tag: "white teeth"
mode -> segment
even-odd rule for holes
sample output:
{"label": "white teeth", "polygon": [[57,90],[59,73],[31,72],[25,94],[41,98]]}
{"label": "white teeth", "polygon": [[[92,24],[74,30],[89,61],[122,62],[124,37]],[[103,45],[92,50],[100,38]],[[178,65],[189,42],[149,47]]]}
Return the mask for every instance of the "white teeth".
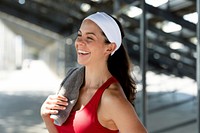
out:
{"label": "white teeth", "polygon": [[88,54],[89,52],[78,50],[78,53],[81,54]]}

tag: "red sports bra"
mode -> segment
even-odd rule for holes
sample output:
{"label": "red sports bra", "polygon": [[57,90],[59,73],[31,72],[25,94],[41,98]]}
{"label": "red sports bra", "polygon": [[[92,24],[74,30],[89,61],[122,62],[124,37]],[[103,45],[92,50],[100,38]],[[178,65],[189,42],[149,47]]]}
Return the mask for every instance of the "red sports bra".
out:
{"label": "red sports bra", "polygon": [[105,89],[115,82],[119,82],[113,77],[111,77],[98,89],[91,99],[85,106],[83,109],[76,111],[72,111],[70,115],[66,121],[62,126],[56,126],[57,129],[59,133],[118,133],[118,130],[111,130],[104,127],[99,123],[97,115],[97,111],[99,103],[101,99],[101,97]]}

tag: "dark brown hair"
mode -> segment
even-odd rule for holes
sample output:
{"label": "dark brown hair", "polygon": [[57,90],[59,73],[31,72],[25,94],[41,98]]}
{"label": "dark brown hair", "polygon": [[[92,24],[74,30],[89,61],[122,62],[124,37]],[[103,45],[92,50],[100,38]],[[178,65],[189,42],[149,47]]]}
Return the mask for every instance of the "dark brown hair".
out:
{"label": "dark brown hair", "polygon": [[[119,82],[122,87],[123,90],[128,100],[133,104],[133,100],[135,99],[136,91],[136,84],[132,76],[131,75],[131,64],[130,59],[126,50],[122,44],[116,52],[115,50],[115,52],[112,56],[110,55],[107,62],[108,68],[111,73]],[[111,16],[116,22],[120,28],[122,40],[124,37],[124,32],[122,26],[119,21],[115,18]]]}

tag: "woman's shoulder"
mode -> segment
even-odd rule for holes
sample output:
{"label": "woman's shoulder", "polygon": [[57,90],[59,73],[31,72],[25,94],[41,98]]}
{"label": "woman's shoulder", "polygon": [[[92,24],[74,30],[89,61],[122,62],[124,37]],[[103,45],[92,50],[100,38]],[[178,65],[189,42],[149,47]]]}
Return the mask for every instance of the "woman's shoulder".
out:
{"label": "woman's shoulder", "polygon": [[[135,112],[133,107],[131,103],[129,102],[124,93],[122,88],[119,83],[114,83],[105,90],[102,96],[101,103],[101,110],[104,110],[104,116],[106,119],[110,119],[115,121],[116,119],[118,122],[118,116],[119,114],[120,116],[119,118],[122,119],[121,117],[128,118],[130,114],[135,116]],[[126,113],[129,112],[129,115]],[[105,111],[106,109],[106,113]],[[135,117],[134,118],[135,120]]]}
{"label": "woman's shoulder", "polygon": [[113,104],[116,104],[114,105],[121,103],[128,102],[128,101],[125,95],[121,86],[118,82],[114,82],[116,83],[111,84],[104,92],[102,96],[102,98],[101,102],[105,105],[109,106]]}

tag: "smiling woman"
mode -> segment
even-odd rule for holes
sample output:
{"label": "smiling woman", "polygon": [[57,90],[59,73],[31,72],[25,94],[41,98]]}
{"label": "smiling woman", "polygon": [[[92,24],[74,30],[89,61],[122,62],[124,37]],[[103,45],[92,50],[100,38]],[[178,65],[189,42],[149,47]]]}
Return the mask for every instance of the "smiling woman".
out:
{"label": "smiling woman", "polygon": [[77,60],[79,64],[85,67],[84,78],[84,82],[79,91],[79,96],[67,120],[61,126],[55,125],[53,121],[50,117],[51,114],[57,114],[59,110],[65,110],[68,104],[67,97],[59,95],[52,95],[48,97],[41,107],[41,115],[45,123],[47,128],[50,133],[119,133],[146,133],[147,131],[140,121],[136,113],[134,108],[131,104],[135,98],[136,89],[135,82],[131,76],[130,71],[130,62],[127,54],[122,44],[122,40],[124,36],[123,30],[119,22],[111,16],[102,12],[97,13],[93,14],[84,19],[80,27],[77,38],[75,42],[75,46],[77,53]]}
{"label": "smiling woman", "polygon": [[[84,20],[78,32],[78,36],[75,42],[75,46],[78,53],[78,55],[77,60],[79,64],[84,65],[88,64],[89,63],[93,65],[100,66],[102,63],[103,60],[104,64],[106,63],[106,58],[101,58],[106,55],[105,54],[109,55],[109,54],[107,50],[111,50],[115,48],[115,44],[105,45],[105,40],[101,30],[94,22],[88,19]],[[102,45],[103,43],[104,45]]]}

